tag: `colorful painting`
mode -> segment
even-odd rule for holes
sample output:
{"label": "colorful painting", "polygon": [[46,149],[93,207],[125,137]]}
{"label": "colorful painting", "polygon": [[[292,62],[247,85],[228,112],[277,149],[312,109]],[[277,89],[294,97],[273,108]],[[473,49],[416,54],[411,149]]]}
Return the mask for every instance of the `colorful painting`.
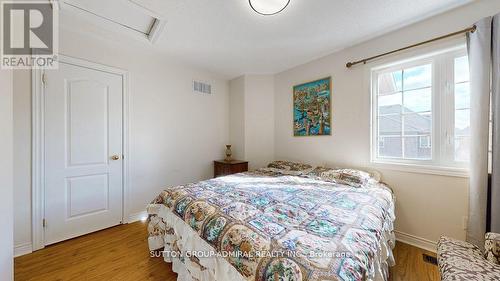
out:
{"label": "colorful painting", "polygon": [[331,77],[326,78],[298,85],[293,87],[294,122],[294,136],[308,136],[331,135]]}

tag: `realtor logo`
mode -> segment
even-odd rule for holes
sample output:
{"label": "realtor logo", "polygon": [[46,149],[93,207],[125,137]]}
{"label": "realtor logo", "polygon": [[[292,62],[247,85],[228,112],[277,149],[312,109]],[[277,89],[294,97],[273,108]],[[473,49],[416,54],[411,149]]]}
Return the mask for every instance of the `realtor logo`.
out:
{"label": "realtor logo", "polygon": [[1,23],[1,68],[6,69],[54,68],[57,68],[57,63],[56,56],[58,52],[57,12],[53,4],[49,2],[33,1],[18,1],[14,2],[2,2],[1,9],[2,20]]}

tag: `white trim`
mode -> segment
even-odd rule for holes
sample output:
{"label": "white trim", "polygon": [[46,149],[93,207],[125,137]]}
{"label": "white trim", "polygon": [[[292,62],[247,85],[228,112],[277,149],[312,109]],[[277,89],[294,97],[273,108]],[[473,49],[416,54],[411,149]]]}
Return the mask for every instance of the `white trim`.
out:
{"label": "white trim", "polygon": [[[454,114],[454,106],[451,112],[448,104],[453,104],[453,95],[445,85],[445,81],[453,81],[450,76],[450,69],[452,70],[449,64],[453,64],[453,58],[466,54],[463,43],[455,46],[432,51],[426,54],[420,54],[411,58],[400,59],[393,62],[385,62],[384,64],[376,65],[366,73],[370,75],[369,82],[371,111],[370,118],[370,162],[388,169],[420,173],[464,177],[468,177],[468,170],[467,163],[458,162],[454,160],[454,151],[453,146],[448,137],[453,134],[454,123],[454,119],[450,119],[450,115]],[[432,64],[432,134],[431,138],[432,148],[431,159],[420,160],[416,159],[400,158],[386,158],[378,156],[378,109],[377,101],[378,76],[382,74],[397,70],[404,69],[423,64]]]}
{"label": "white trim", "polygon": [[14,257],[17,257],[32,253],[32,244],[30,243],[22,243],[24,244],[15,245],[14,248]]}
{"label": "white trim", "polygon": [[44,102],[42,78],[44,71],[40,69],[33,69],[32,72],[32,249],[35,251],[44,248],[44,232],[42,222],[44,217],[45,203],[44,192],[45,188],[44,183],[44,166],[43,164],[45,160],[44,149],[44,121]]}
{"label": "white trim", "polygon": [[155,18],[155,21],[150,31],[148,36],[147,36],[149,41],[153,44],[157,41],[166,25],[166,20],[161,19],[159,18]]}
{"label": "white trim", "polygon": [[93,69],[110,73],[123,76],[127,74],[129,72],[126,70],[115,67],[102,64],[95,62],[89,61],[84,59],[68,56],[63,54],[59,54],[58,59],[59,57],[59,61],[69,64],[85,67]]}
{"label": "white trim", "polygon": [[143,220],[147,219],[148,215],[147,211],[141,211],[143,212],[134,213],[129,215],[127,222],[127,223],[131,223],[139,221],[145,221]]}
{"label": "white trim", "polygon": [[469,170],[465,168],[449,167],[443,167],[427,165],[420,165],[394,162],[394,163],[382,161],[375,160],[371,162],[373,166],[379,169],[384,169],[389,170],[406,172],[424,174],[459,177],[465,178],[469,178]]}
{"label": "white trim", "polygon": [[406,53],[401,53],[400,55],[396,55],[392,57],[388,57],[372,64],[371,71],[378,71],[382,69],[387,69],[398,68],[397,66],[402,64],[411,63],[415,61],[421,60],[447,53],[457,52],[462,52],[467,46],[464,40],[460,40],[454,39],[441,45],[435,46],[431,46],[427,48],[417,49],[415,51]]}
{"label": "white trim", "polygon": [[130,134],[129,118],[130,108],[129,99],[130,101],[130,83],[129,74],[126,70],[122,75],[123,89],[123,108],[122,112],[123,116],[123,140],[122,145],[123,153],[122,157],[123,161],[123,190],[122,197],[123,195],[122,212],[122,222],[128,222],[125,220],[130,214],[130,205],[129,207],[130,199],[130,172],[129,174],[130,168],[131,159],[129,146]]}
{"label": "white trim", "polygon": [[[44,160],[45,162],[44,151],[44,86],[42,82],[42,76],[45,70],[33,69],[32,72],[32,130],[33,134],[32,139],[32,250],[35,251],[45,247],[45,242],[44,231],[42,223],[45,212]],[[122,218],[122,223],[126,222],[129,217],[129,195],[130,191],[129,186],[129,121],[129,76],[128,71],[121,69],[96,63],[81,59],[60,54],[58,57],[59,61],[69,64],[93,69],[122,76],[123,90],[123,133],[123,156],[122,183],[123,187]]]}
{"label": "white trim", "polygon": [[435,253],[437,252],[437,242],[416,236],[402,232],[398,231],[394,231],[394,232],[396,236],[396,240],[425,250]]}

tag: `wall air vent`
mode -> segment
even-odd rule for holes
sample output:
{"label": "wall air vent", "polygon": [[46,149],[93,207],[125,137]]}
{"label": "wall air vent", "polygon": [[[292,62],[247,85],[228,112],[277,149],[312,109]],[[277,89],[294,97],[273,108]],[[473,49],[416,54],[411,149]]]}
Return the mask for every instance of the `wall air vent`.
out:
{"label": "wall air vent", "polygon": [[423,258],[424,262],[425,262],[436,265],[438,264],[437,259],[436,257],[428,255],[429,254],[423,254]]}
{"label": "wall air vent", "polygon": [[206,94],[212,94],[212,87],[210,84],[202,82],[197,81],[193,81],[193,88],[194,92],[196,92]]}

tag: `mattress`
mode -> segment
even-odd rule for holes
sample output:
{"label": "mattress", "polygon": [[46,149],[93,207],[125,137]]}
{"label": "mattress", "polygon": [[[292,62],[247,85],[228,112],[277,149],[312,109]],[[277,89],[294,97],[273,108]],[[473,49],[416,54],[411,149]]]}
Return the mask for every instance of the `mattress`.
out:
{"label": "mattress", "polygon": [[284,175],[264,169],[164,189],[147,208],[149,214],[148,241],[152,257],[159,257],[172,264],[173,270],[178,273],[178,280],[382,280],[388,280],[388,267],[394,264],[392,252],[394,245],[393,223],[395,218],[394,211],[394,198],[390,188],[381,183],[371,183],[359,188],[302,176]]}

